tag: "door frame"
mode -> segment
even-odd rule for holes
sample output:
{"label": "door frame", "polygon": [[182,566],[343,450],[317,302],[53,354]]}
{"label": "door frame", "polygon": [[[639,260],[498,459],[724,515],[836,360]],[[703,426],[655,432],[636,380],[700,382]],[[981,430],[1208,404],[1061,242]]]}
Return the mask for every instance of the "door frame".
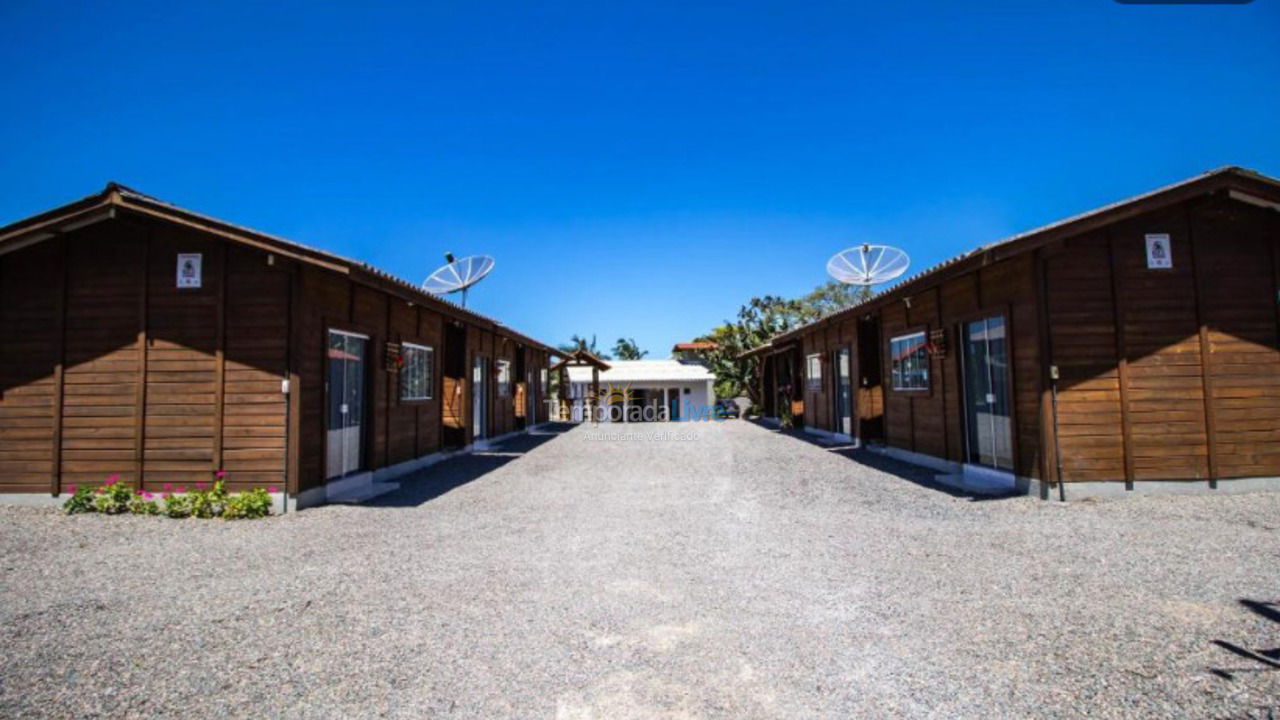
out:
{"label": "door frame", "polygon": [[[375,338],[371,331],[357,323],[344,322],[331,324],[327,321],[323,323],[323,335],[321,341],[321,364],[323,376],[322,389],[324,411],[322,415],[324,426],[321,438],[322,479],[325,484],[358,473],[367,469],[371,455],[372,430],[371,426],[373,393],[370,392],[371,380],[371,357],[375,343]],[[361,462],[357,469],[342,475],[330,477],[328,473],[328,427],[331,395],[329,377],[328,341],[332,333],[363,338],[366,342],[365,368],[361,379],[362,411],[361,425],[362,429],[360,444]]]}
{"label": "door frame", "polygon": [[[958,350],[954,354],[959,382],[960,401],[957,408],[960,415],[960,425],[963,437],[963,454],[962,463],[1000,472],[1007,472],[1016,476],[1020,449],[1018,444],[1016,397],[1016,390],[1014,372],[1015,357],[1013,344],[1012,307],[1005,305],[997,308],[969,313],[958,317],[955,322],[955,342]],[[966,345],[964,331],[967,324],[977,321],[997,317],[1002,319],[1006,334],[1006,357],[1005,380],[1008,393],[1009,440],[1011,456],[1011,468],[994,467],[972,461],[969,430],[967,377],[965,367]]]}
{"label": "door frame", "polygon": [[[470,370],[468,380],[471,387],[470,408],[470,429],[472,442],[489,439],[492,421],[492,394],[491,390],[492,370],[492,360],[489,356],[476,353],[471,356]],[[475,373],[477,363],[481,363],[480,381],[476,382]],[[482,419],[476,412],[478,400],[483,416]],[[482,425],[483,435],[475,433],[478,424]]]}
{"label": "door frame", "polygon": [[[853,439],[855,431],[856,417],[854,391],[855,385],[854,378],[855,363],[852,348],[849,344],[840,344],[833,348],[830,353],[832,384],[832,429],[833,433]],[[840,354],[843,350],[848,356],[848,375],[847,379],[849,431],[845,432],[841,424],[843,417],[841,413],[842,395],[841,397]]]}

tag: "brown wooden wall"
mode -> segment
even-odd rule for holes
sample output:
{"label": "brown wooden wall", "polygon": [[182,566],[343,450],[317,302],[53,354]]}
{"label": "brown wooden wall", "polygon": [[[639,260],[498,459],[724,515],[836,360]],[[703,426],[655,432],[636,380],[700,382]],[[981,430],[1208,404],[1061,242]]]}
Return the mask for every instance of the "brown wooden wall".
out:
{"label": "brown wooden wall", "polygon": [[[369,334],[366,470],[394,465],[441,449],[443,315],[332,271],[298,263],[177,226],[126,215],[0,256],[0,492],[59,492],[65,485],[99,483],[115,473],[128,483],[153,489],[211,481],[220,468],[232,488],[277,486],[295,492],[324,484],[326,335],[330,327]],[[434,348],[435,386],[430,400],[400,401],[397,374],[386,371],[386,341],[409,341]],[[515,361],[521,346],[509,336],[466,325],[467,343],[490,357]],[[187,251],[203,254],[202,288],[176,288],[176,256]],[[513,396],[493,399],[491,436],[517,429]],[[546,365],[546,353],[530,350],[526,367],[535,371]]]}
{"label": "brown wooden wall", "polygon": [[[1065,481],[1176,480],[1280,475],[1280,214],[1218,196],[1206,197],[1148,213],[913,290],[909,307],[901,296],[892,296],[869,311],[879,319],[887,445],[955,461],[966,460],[959,326],[965,321],[998,314],[1007,318],[1013,399],[1015,470],[1020,476],[1056,478],[1049,365],[1059,367],[1057,432]],[[894,391],[889,384],[888,342],[894,335],[943,328],[948,352],[931,360],[931,382],[928,391]],[[800,339],[804,355],[857,343],[846,319],[815,328]],[[830,397],[834,387],[834,371],[824,359],[822,392],[805,392],[807,422],[834,431]],[[1146,268],[1145,234],[1169,233],[1175,265],[1170,271]]]}
{"label": "brown wooden wall", "polygon": [[[1060,367],[1058,432],[1066,481],[1105,480],[1126,481],[1224,478],[1280,474],[1280,353],[1277,349],[1277,248],[1280,244],[1280,221],[1274,213],[1222,198],[1193,201],[1141,216],[1069,242],[1044,262],[1053,359]],[[1170,234],[1174,268],[1159,270],[1146,268],[1145,233]]]}
{"label": "brown wooden wall", "polygon": [[[58,386],[61,332],[58,320],[63,297],[61,273],[37,272],[39,268],[59,268],[64,250],[62,241],[49,241],[0,258],[0,492],[48,492],[57,475],[54,471],[57,427],[55,405]],[[62,430],[86,434],[101,433],[100,437],[117,436],[122,447],[131,451],[135,432],[128,419],[99,424],[76,417]],[[137,378],[136,352],[122,355],[113,366],[114,374],[101,373],[104,380]]]}
{"label": "brown wooden wall", "polygon": [[[12,491],[57,491],[64,485],[99,483],[114,473],[129,483],[155,489],[211,481],[216,470],[226,469],[231,487],[284,485],[285,401],[280,385],[286,370],[289,275],[266,266],[266,254],[227,246],[183,230],[123,219],[95,225],[0,258],[0,341],[6,346],[0,360],[3,385],[0,403],[0,464],[0,486]],[[178,290],[174,284],[178,252],[201,252],[204,256],[202,288]]]}
{"label": "brown wooden wall", "polygon": [[[326,343],[329,329],[363,333],[370,337],[367,357],[365,470],[391,466],[433,452],[441,448],[441,394],[444,390],[441,372],[443,317],[435,311],[354,282],[343,276],[320,268],[304,267],[301,271],[301,290],[300,382],[302,387],[300,491],[325,484]],[[435,388],[431,400],[400,401],[397,375],[386,370],[385,346],[388,341],[409,342],[433,347]]]}
{"label": "brown wooden wall", "polygon": [[[1010,384],[1013,397],[1015,470],[1023,476],[1040,477],[1040,444],[1038,414],[1040,405],[1041,373],[1032,255],[1024,255],[937,283],[912,293],[910,305],[898,297],[870,311],[879,322],[882,392],[854,393],[855,402],[871,399],[877,407],[853,409],[856,418],[865,411],[874,417],[883,411],[885,442],[891,446],[958,462],[965,460],[959,333],[960,322],[998,314],[1007,319],[1013,369]],[[857,383],[861,376],[856,319],[849,317],[806,332],[801,341],[805,357],[818,351],[824,357],[822,391],[805,393],[806,422],[828,431],[836,431],[832,401],[836,380],[830,357],[831,351],[843,346],[851,350],[853,382]],[[890,385],[888,347],[890,338],[917,331],[928,333],[939,328],[945,330],[948,350],[945,355],[931,357],[929,390],[894,391]]]}
{"label": "brown wooden wall", "polygon": [[[442,449],[446,410],[445,393],[454,390],[454,380],[443,377],[443,365],[446,318],[440,313],[320,268],[306,267],[300,271],[300,383],[302,388],[300,482],[300,491],[325,483],[325,351],[328,329],[358,332],[369,336],[367,403],[369,409],[364,469],[376,469],[401,463]],[[490,376],[490,437],[517,430],[514,408],[514,377],[517,342],[508,336],[463,322],[467,354],[457,421],[462,423],[471,442],[470,369],[477,354],[489,358],[491,369],[498,358],[512,362],[513,379],[512,396],[497,397],[495,377]],[[433,348],[435,386],[432,399],[423,401],[400,401],[397,374],[386,371],[385,347],[388,340],[426,345]]]}

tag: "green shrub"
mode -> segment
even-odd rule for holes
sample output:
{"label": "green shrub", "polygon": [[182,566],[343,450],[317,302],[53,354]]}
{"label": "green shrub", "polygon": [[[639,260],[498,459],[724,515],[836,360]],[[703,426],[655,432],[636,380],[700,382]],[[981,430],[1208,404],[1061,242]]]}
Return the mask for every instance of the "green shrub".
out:
{"label": "green shrub", "polygon": [[96,512],[111,514],[163,515],[172,518],[198,518],[255,519],[270,516],[272,507],[271,493],[277,488],[256,489],[234,494],[227,493],[223,479],[225,472],[218,471],[212,487],[207,490],[202,482],[189,492],[183,487],[166,483],[159,499],[149,491],[136,491],[120,483],[118,475],[113,475],[102,485],[94,488],[69,485],[66,489],[73,494],[64,502],[63,507],[68,514]]}
{"label": "green shrub", "polygon": [[154,516],[160,514],[160,508],[158,503],[150,492],[143,491],[139,494],[134,496],[128,503],[128,511],[133,514]]}
{"label": "green shrub", "polygon": [[266,517],[271,515],[272,499],[269,493],[260,487],[231,495],[226,498],[224,510],[222,515],[223,519],[254,519]]}
{"label": "green shrub", "polygon": [[192,491],[188,494],[192,516],[205,519],[222,516],[227,499],[227,494],[222,480],[217,480],[211,490],[204,490],[203,483],[197,484],[197,489]]}
{"label": "green shrub", "polygon": [[98,512],[106,514],[120,514],[128,511],[130,502],[136,497],[135,492],[130,488],[120,483],[118,476],[112,476],[104,485],[99,487],[95,492],[94,509]]}
{"label": "green shrub", "polygon": [[190,498],[185,493],[176,492],[162,494],[163,504],[163,514],[170,518],[185,518],[190,516],[192,511]]}
{"label": "green shrub", "polygon": [[94,491],[88,487],[77,487],[73,485],[67,487],[67,490],[73,494],[64,502],[63,507],[64,511],[68,514],[90,513],[95,511],[94,504]]}

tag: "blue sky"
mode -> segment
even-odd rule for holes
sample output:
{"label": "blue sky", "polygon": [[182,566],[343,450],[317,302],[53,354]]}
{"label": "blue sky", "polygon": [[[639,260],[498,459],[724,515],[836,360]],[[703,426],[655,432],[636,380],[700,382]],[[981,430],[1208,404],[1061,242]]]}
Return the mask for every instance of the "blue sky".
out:
{"label": "blue sky", "polygon": [[186,207],[369,262],[415,282],[441,263],[443,252],[494,254],[498,268],[470,297],[471,306],[550,343],[593,332],[606,344],[625,334],[656,355],[728,318],[753,294],[799,295],[825,280],[824,263],[837,250],[866,241],[900,245],[920,269],[975,246],[1229,163],[1280,176],[1280,4],[1266,0],[1247,5],[1123,5],[1113,2],[717,3],[266,3],[182,8],[179,3],[45,4],[0,2],[0,89],[7,105],[0,118],[0,222],[9,222],[96,191],[112,179]]}

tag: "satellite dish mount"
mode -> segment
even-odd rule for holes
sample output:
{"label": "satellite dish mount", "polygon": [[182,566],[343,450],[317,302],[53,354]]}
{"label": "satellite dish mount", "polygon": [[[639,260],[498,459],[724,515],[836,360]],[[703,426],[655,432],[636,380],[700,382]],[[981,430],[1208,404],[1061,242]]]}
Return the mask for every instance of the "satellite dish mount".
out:
{"label": "satellite dish mount", "polygon": [[475,255],[456,260],[452,253],[445,252],[446,264],[435,271],[423,282],[422,289],[428,293],[436,296],[462,292],[462,306],[466,307],[466,299],[469,288],[479,282],[493,269],[495,262],[492,257],[485,255]]}

